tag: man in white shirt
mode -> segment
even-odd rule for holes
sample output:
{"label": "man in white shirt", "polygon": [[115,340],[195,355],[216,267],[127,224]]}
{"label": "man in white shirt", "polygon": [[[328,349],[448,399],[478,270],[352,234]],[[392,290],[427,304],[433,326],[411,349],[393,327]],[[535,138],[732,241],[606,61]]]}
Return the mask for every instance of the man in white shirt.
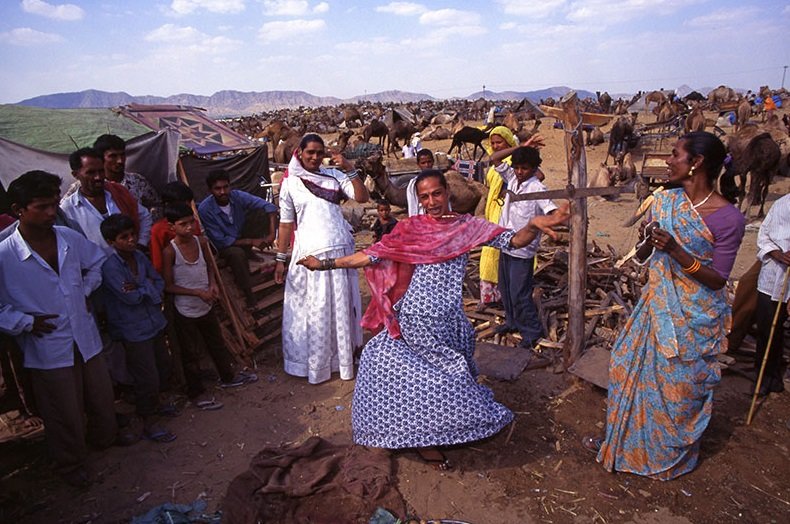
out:
{"label": "man in white shirt", "polygon": [[790,297],[790,285],[782,297],[782,289],[790,263],[790,195],[785,195],[773,204],[760,228],[757,241],[758,251],[757,256],[762,263],[757,285],[758,294],[755,315],[757,322],[757,347],[755,363],[758,371],[764,357],[776,309],[780,307],[780,312],[769,351],[762,384],[759,392],[762,396],[772,392],[784,392],[782,354],[784,346],[784,331],[783,326],[788,316],[788,304]]}
{"label": "man in white shirt", "polygon": [[[532,297],[534,260],[540,241],[540,233],[531,244],[523,248],[501,252],[499,259],[499,286],[505,310],[505,323],[498,328],[498,332],[519,332],[522,337],[521,347],[531,348],[543,334],[543,329]],[[510,166],[506,163],[499,164],[496,168],[506,183],[508,191],[498,225],[509,229],[518,230],[525,226],[535,216],[549,214],[558,208],[550,199],[511,201],[510,192],[517,195],[545,191],[546,187],[540,181],[537,175],[542,162],[538,150],[532,147],[517,147],[512,153]]]}
{"label": "man in white shirt", "polygon": [[[85,486],[91,482],[83,464],[87,454],[86,437],[99,448],[113,444],[117,431],[110,377],[102,353],[102,344],[87,298],[101,284],[101,266],[106,257],[100,248],[71,229],[54,225],[58,205],[60,178],[40,170],[24,174],[9,185],[8,194],[14,212],[19,218],[18,226],[11,236],[0,242],[0,331],[15,337],[24,355],[24,366],[30,370],[36,402],[44,422],[49,451],[59,473],[71,484]],[[85,411],[89,417],[86,432]]]}
{"label": "man in white shirt", "polygon": [[106,180],[104,160],[102,155],[92,148],[82,148],[72,153],[69,158],[72,174],[80,183],[79,190],[65,197],[61,203],[61,208],[67,217],[79,225],[87,238],[103,248],[109,255],[112,251],[100,232],[100,224],[109,215],[118,213],[126,215],[133,219],[138,230],[138,239],[141,249],[146,250],[149,243],[152,220],[150,212],[136,200],[132,194],[122,185]]}

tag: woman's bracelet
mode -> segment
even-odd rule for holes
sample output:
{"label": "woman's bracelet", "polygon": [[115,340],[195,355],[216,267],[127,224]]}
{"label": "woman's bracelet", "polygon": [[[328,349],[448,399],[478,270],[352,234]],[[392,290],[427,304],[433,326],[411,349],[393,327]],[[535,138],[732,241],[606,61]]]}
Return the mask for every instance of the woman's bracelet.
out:
{"label": "woman's bracelet", "polygon": [[332,258],[328,258],[326,259],[320,260],[320,265],[318,269],[323,271],[324,270],[331,270],[336,268],[336,259]]}
{"label": "woman's bracelet", "polygon": [[352,180],[359,177],[359,172],[357,169],[353,169],[352,171],[346,174],[346,175],[349,180]]}
{"label": "woman's bracelet", "polygon": [[286,263],[288,259],[288,253],[278,252],[275,255],[275,261],[278,262]]}
{"label": "woman's bracelet", "polygon": [[685,273],[690,275],[695,273],[701,268],[701,264],[699,260],[695,258],[694,258],[692,264],[687,267],[682,267],[681,270]]}

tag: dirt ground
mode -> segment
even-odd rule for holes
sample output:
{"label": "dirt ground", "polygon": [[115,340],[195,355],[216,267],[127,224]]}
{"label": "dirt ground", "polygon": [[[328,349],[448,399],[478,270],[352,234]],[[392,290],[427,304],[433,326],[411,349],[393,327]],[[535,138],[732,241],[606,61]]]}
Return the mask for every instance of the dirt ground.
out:
{"label": "dirt ground", "polygon": [[[716,395],[711,423],[703,438],[701,462],[695,471],[672,482],[658,482],[632,475],[606,473],[579,443],[584,435],[602,435],[605,412],[605,391],[566,375],[537,370],[524,373],[514,382],[487,381],[497,399],[516,413],[515,423],[490,439],[447,451],[455,470],[439,472],[409,453],[396,454],[397,485],[412,515],[423,519],[451,519],[471,523],[652,523],[790,522],[790,462],[788,456],[790,405],[787,392],[767,398],[750,426],[745,425],[751,382],[740,374],[725,371]],[[302,442],[312,434],[343,445],[351,442],[351,403],[354,381],[333,380],[316,386],[284,374],[278,343],[264,348],[256,358],[260,382],[238,390],[215,392],[225,405],[221,411],[203,412],[188,406],[181,417],[166,421],[179,438],[169,445],[147,442],[90,454],[90,467],[100,481],[87,491],[67,487],[48,471],[43,442],[0,444],[0,522],[53,523],[122,523],[164,502],[188,503],[202,496],[208,501],[210,512],[220,508],[229,481],[246,469],[251,458],[263,447]],[[590,201],[589,239],[624,252],[636,241],[636,229],[621,226],[637,205],[633,195],[624,195],[618,202]],[[566,177],[562,131],[549,128],[552,119],[545,119],[543,131],[547,144],[542,153],[549,188],[564,188]],[[752,226],[747,232],[732,276],[736,278],[754,261],[757,228]],[[606,145],[586,149],[588,170],[593,171],[603,159]],[[789,192],[790,180],[780,180],[771,186],[771,201]],[[433,150],[446,150],[450,141],[424,143]],[[736,355],[743,369],[749,358]],[[638,149],[635,158],[638,166],[642,155]]]}

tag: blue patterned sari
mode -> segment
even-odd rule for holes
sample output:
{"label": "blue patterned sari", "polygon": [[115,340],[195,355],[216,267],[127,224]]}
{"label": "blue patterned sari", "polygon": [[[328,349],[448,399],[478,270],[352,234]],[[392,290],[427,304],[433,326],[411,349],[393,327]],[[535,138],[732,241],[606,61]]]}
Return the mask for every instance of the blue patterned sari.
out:
{"label": "blue patterned sari", "polygon": [[[700,439],[710,420],[714,388],[721,378],[716,355],[726,350],[726,334],[730,328],[731,314],[725,289],[712,290],[681,271],[680,265],[666,253],[657,250],[651,259],[649,279],[632,314],[613,347],[610,361],[606,436],[597,458],[607,470],[629,472],[664,480],[673,479],[694,469],[698,459]],[[713,258],[713,236],[681,188],[658,193],[652,209],[653,218],[690,254],[706,266],[710,266]]]}

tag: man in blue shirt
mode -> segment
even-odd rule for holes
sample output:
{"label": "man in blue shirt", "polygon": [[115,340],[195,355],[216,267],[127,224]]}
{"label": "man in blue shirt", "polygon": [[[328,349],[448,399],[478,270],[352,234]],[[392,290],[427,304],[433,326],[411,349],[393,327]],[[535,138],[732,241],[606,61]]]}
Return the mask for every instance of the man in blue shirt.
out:
{"label": "man in blue shirt", "polygon": [[[106,256],[102,249],[71,229],[54,225],[58,209],[60,178],[40,170],[24,174],[9,185],[8,194],[14,213],[20,218],[16,230],[0,244],[0,330],[14,337],[24,355],[24,366],[30,369],[36,402],[44,422],[49,451],[58,471],[67,482],[82,487],[91,482],[83,464],[87,456],[86,437],[96,446],[103,447],[113,444],[117,431],[110,377],[102,353],[102,344],[87,298],[101,283],[101,268]],[[88,416],[87,432],[84,422],[86,411]]]}
{"label": "man in blue shirt", "polygon": [[223,170],[213,170],[208,175],[206,181],[211,194],[199,204],[198,211],[204,231],[209,239],[232,269],[236,283],[245,295],[247,305],[250,309],[255,305],[248,262],[248,258],[253,247],[260,249],[271,246],[274,240],[276,230],[277,208],[269,202],[261,198],[242,191],[230,189],[229,175]]}

